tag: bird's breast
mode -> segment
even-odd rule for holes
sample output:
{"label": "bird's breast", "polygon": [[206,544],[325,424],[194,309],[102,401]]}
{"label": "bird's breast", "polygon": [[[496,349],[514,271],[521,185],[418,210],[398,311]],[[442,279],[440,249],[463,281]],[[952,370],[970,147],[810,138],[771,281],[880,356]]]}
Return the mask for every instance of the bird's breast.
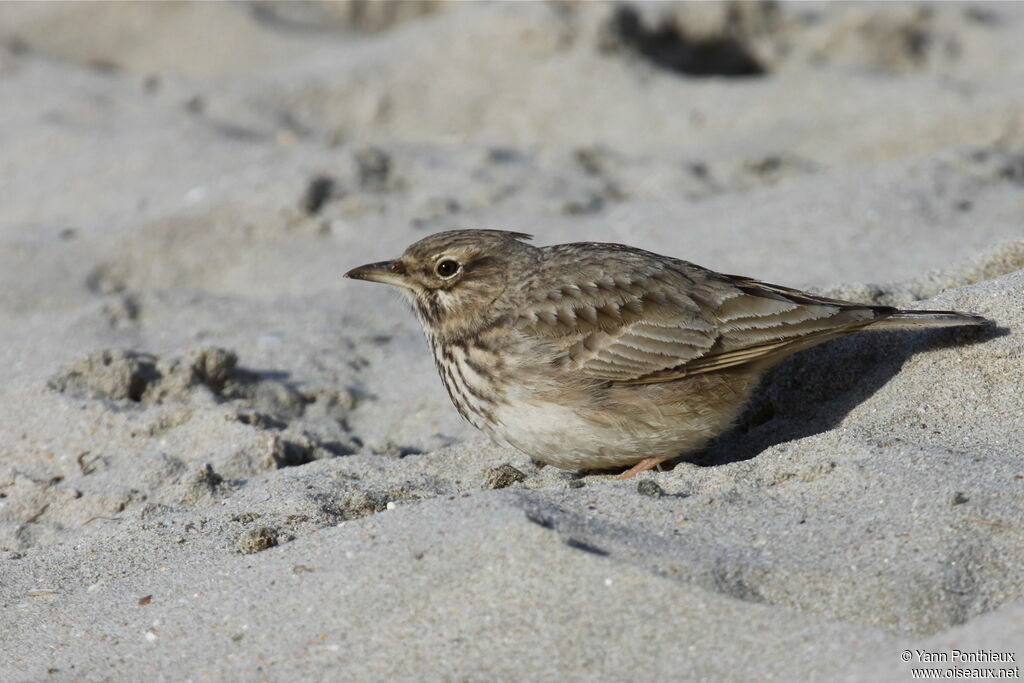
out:
{"label": "bird's breast", "polygon": [[461,415],[474,426],[489,433],[493,433],[493,428],[497,420],[497,413],[503,402],[507,402],[507,363],[503,356],[503,350],[479,337],[468,337],[460,340],[444,342],[427,334],[439,375],[453,403]]}

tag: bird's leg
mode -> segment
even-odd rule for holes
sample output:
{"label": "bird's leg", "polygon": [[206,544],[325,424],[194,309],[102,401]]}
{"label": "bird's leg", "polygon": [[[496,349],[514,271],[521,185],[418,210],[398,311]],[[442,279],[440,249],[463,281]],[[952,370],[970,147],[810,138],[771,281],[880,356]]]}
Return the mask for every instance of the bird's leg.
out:
{"label": "bird's leg", "polygon": [[640,473],[659,466],[664,462],[670,459],[670,457],[648,457],[638,462],[632,467],[619,475],[616,480],[626,480],[634,477]]}

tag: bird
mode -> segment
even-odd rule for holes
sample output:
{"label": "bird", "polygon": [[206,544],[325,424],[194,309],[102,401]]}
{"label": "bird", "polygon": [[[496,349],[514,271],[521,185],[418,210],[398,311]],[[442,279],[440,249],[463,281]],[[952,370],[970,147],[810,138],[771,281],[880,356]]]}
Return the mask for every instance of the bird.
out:
{"label": "bird", "polygon": [[976,314],[935,310],[908,310],[828,298],[742,276],[724,274],[686,261],[618,243],[581,242],[537,247],[529,234],[501,230],[465,229],[435,233],[410,245],[399,258],[354,267],[345,277],[395,286],[406,298],[419,318],[444,387],[461,416],[500,444],[508,445],[541,462],[563,469],[594,471],[629,467],[618,477],[625,479],[679,457],[695,453],[733,425],[765,372],[786,357],[832,339],[859,331],[982,325],[991,322]]}

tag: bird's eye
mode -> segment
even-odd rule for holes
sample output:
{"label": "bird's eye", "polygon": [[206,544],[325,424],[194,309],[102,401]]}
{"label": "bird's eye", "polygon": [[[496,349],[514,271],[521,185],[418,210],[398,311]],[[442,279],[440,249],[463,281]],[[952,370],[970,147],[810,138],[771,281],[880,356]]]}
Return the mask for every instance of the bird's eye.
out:
{"label": "bird's eye", "polygon": [[456,261],[451,259],[445,259],[438,262],[435,268],[435,273],[440,277],[446,279],[451,277],[458,273],[461,268],[460,264]]}

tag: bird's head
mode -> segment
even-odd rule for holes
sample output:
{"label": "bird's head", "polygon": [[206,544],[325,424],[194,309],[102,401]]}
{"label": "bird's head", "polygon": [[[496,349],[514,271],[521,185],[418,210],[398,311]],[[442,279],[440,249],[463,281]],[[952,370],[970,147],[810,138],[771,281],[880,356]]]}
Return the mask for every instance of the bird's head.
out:
{"label": "bird's head", "polygon": [[399,258],[360,266],[346,273],[345,277],[389,284],[399,289],[413,304],[422,323],[434,336],[451,339],[460,338],[481,328],[503,313],[500,300],[510,283],[520,281],[532,272],[538,249],[521,241],[531,239],[527,234],[494,230],[458,230],[433,234],[409,246]]}

